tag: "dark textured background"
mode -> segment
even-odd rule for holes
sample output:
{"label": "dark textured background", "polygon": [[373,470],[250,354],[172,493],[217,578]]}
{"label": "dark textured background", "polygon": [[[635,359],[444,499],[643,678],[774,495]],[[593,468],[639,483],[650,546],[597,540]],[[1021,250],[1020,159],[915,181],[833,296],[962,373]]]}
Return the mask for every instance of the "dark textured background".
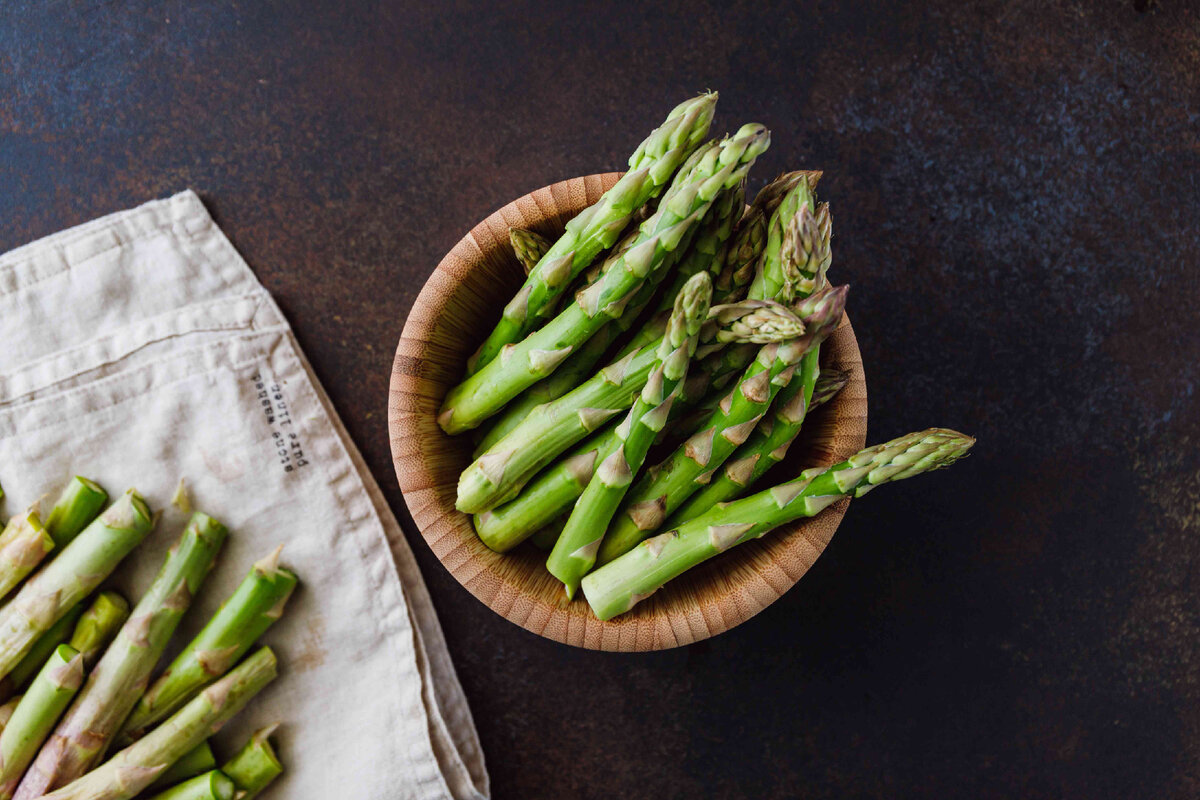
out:
{"label": "dark textured background", "polygon": [[[1200,792],[1200,455],[1196,262],[1200,253],[1200,8],[1178,0],[870,2],[591,5],[292,2],[40,2],[7,2],[0,12],[0,251],[100,215],[194,186],[281,305],[412,540],[440,613],[488,754],[497,797],[714,797],[1195,798]],[[817,567],[781,601],[728,635],[674,652],[615,656],[572,650],[528,634],[488,611],[450,578],[411,528],[392,471],[385,422],[391,355],[410,304],[441,255],[477,221],[513,197],[562,178],[614,169],[671,105],[705,87],[722,91],[717,130],[757,119],[774,129],[774,145],[755,172],[756,185],[783,168],[824,168],[823,194],[835,210],[835,277],[853,283],[852,312],[868,370],[872,440],[936,423],[977,433],[977,455],[950,471],[875,493],[854,507]]]}

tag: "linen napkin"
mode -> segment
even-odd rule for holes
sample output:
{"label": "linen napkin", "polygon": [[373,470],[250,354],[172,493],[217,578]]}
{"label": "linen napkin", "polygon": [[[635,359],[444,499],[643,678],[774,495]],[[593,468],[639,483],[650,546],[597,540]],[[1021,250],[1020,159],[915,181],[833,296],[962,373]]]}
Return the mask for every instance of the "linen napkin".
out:
{"label": "linen napkin", "polygon": [[9,516],[46,494],[50,503],[71,474],[98,480],[114,497],[135,486],[163,516],[155,530],[118,571],[114,585],[135,603],[182,529],[187,514],[170,504],[182,477],[194,506],[222,520],[231,531],[220,558],[173,640],[169,657],[193,636],[258,559],[283,543],[283,560],[302,580],[282,620],[263,637],[280,658],[280,677],[216,736],[217,757],[228,756],[257,728],[279,721],[277,738],[285,772],[266,798],[487,798],[490,789],[479,742],[425,585],[400,528],[309,366],[279,309],[191,190],[179,195],[87,223],[0,256],[0,479]]}

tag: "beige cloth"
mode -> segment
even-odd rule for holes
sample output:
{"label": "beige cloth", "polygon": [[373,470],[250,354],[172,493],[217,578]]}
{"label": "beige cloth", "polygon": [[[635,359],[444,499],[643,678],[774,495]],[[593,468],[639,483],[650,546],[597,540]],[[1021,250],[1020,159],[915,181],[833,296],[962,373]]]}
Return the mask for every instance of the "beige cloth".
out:
{"label": "beige cloth", "polygon": [[170,504],[180,477],[185,478],[194,504],[225,522],[232,531],[215,568],[175,637],[173,651],[191,637],[244,576],[252,562],[283,542],[283,561],[300,575],[302,582],[282,621],[263,638],[279,655],[282,676],[218,735],[215,747],[226,754],[256,728],[276,721],[284,773],[271,798],[486,798],[490,790],[478,739],[423,580],[397,522],[301,353],[286,320],[191,191],[83,225],[0,256],[0,475],[9,515],[45,494],[54,495],[74,472],[96,479],[114,496],[133,485],[164,515],[155,531],[127,561],[115,581],[133,601],[145,589],[186,517]]}

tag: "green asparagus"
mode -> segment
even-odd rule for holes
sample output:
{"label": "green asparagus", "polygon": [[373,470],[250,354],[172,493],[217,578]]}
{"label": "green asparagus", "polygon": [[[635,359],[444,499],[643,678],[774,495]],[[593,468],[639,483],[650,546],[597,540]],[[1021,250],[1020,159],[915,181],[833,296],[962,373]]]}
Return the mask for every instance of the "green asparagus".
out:
{"label": "green asparagus", "polygon": [[0,598],[7,596],[53,549],[54,541],[46,530],[35,507],[10,519],[0,534]]}
{"label": "green asparagus", "polygon": [[84,605],[80,602],[36,640],[34,644],[16,666],[0,682],[0,698],[10,698],[13,694],[23,691],[59,645],[70,642],[70,638],[77,621],[84,611]]}
{"label": "green asparagus", "polygon": [[787,384],[804,354],[822,341],[839,322],[844,308],[847,287],[819,292],[800,304],[806,327],[804,335],[784,342],[765,345],[734,388],[727,394],[702,430],[674,451],[666,460],[644,474],[630,491],[622,507],[610,525],[597,556],[597,563],[604,564],[629,550],[661,526],[665,518],[711,477],[729,455],[746,440],[767,410],[780,387]]}
{"label": "green asparagus", "polygon": [[217,762],[209,741],[205,740],[179,759],[156,778],[149,788],[154,790],[172,786],[217,768]]}
{"label": "green asparagus", "polygon": [[[234,800],[237,790],[235,783],[220,770],[210,770],[153,796],[150,800]],[[244,800],[241,796],[237,800]]]}
{"label": "green asparagus", "polygon": [[546,563],[551,574],[563,581],[568,599],[573,598],[580,579],[593,565],[596,552],[608,523],[633,479],[640,469],[655,436],[665,425],[679,385],[683,381],[698,342],[700,328],[707,317],[712,288],[711,279],[707,272],[698,272],[692,276],[679,292],[648,379],[625,419],[615,430],[622,443],[602,462],[580,498]]}
{"label": "green asparagus", "polygon": [[500,321],[468,364],[468,374],[475,374],[492,362],[506,346],[520,341],[549,318],[548,310],[576,276],[593,261],[600,252],[612,246],[638,209],[663,191],[678,169],[707,135],[717,98],[716,93],[707,93],[676,106],[662,124],[637,149],[629,160],[629,171],[593,205],[567,223],[565,232],[544,255],[530,272],[523,286],[505,308]]}
{"label": "green asparagus", "polygon": [[221,766],[221,770],[232,779],[238,790],[238,800],[251,800],[261,792],[282,773],[283,768],[270,741],[270,737],[278,726],[272,725],[254,733],[250,739],[234,757]]}
{"label": "green asparagus", "polygon": [[297,583],[295,574],[279,565],[280,547],[253,565],[247,577],[198,634],[144,693],[125,721],[118,743],[122,744],[142,736],[150,727],[176,710],[207,685],[225,673],[280,617]]}
{"label": "green asparagus", "polygon": [[65,487],[45,521],[45,527],[53,540],[55,548],[62,548],[76,537],[100,512],[108,498],[107,492],[95,481],[76,475]]}
{"label": "green asparagus", "polygon": [[276,658],[269,648],[263,647],[224,677],[204,690],[173,715],[141,739],[118,753],[103,764],[67,785],[45,796],[46,800],[129,800],[140,793],[173,764],[211,735],[242,709],[247,702],[277,676]]}
{"label": "green asparagus", "polygon": [[129,605],[125,598],[113,591],[105,591],[100,594],[79,620],[75,627],[68,643],[82,655],[85,670],[89,670],[96,664],[107,647],[127,620],[130,614]]}
{"label": "green asparagus", "polygon": [[535,382],[549,375],[566,357],[611,320],[618,317],[640,286],[663,266],[687,240],[720,191],[738,185],[759,154],[769,146],[769,133],[760,125],[745,125],[736,135],[710,151],[690,172],[687,179],[665,195],[656,213],[641,225],[636,244],[606,263],[601,278],[578,294],[573,303],[539,330],[504,351],[502,357],[492,361],[447,394],[437,421],[444,431],[453,434],[474,428]]}
{"label": "green asparagus", "polygon": [[585,577],[581,585],[587,600],[597,617],[604,621],[625,612],[688,569],[736,545],[758,537],[779,526],[801,518],[813,516],[843,497],[860,497],[882,483],[899,480],[948,465],[964,455],[974,443],[975,439],[946,429],[932,429],[908,435],[865,450],[830,468],[805,470],[798,478],[739,500],[716,507],[673,530],[651,538]]}
{"label": "green asparagus", "polygon": [[153,518],[142,497],[133,490],[129,490],[94,521],[47,565],[26,581],[14,598],[0,609],[0,677],[8,674],[42,634],[99,585],[152,528]]}
{"label": "green asparagus", "polygon": [[807,286],[807,293],[813,290],[814,284],[798,273],[794,263],[789,260],[785,240],[790,231],[796,236],[795,224],[808,224],[814,213],[814,203],[811,184],[806,179],[795,183],[769,217],[767,225],[767,238],[748,295],[752,299],[773,299],[788,304]]}
{"label": "green asparagus", "polygon": [[60,716],[81,686],[84,673],[83,657],[70,645],[60,645],[46,662],[20,701],[0,736],[0,800],[11,800],[25,770]]}
{"label": "green asparagus", "polygon": [[539,234],[533,231],[517,228],[509,228],[509,239],[517,259],[521,264],[527,276],[551,247],[551,243]]}
{"label": "green asparagus", "polygon": [[207,576],[228,532],[223,524],[198,511],[191,518],[177,544],[170,550],[156,577],[90,675],[83,691],[71,706],[23,779],[19,792],[23,798],[35,798],[88,772],[101,758],[138,699],[175,628]]}

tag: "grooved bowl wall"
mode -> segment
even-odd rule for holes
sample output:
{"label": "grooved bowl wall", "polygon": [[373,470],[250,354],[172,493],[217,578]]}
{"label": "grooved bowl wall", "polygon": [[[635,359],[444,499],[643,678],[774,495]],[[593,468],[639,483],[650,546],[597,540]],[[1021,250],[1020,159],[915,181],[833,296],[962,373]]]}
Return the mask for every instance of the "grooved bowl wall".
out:
{"label": "grooved bowl wall", "polygon": [[[492,552],[476,536],[470,518],[454,508],[458,476],[471,461],[471,436],[448,437],[434,420],[445,393],[461,378],[465,361],[482,340],[524,278],[506,235],[510,227],[526,227],[554,239],[570,218],[597,200],[621,175],[608,173],[562,181],[517,199],[482,221],[445,256],[422,290],[411,311],[396,350],[390,388],[388,424],[394,465],[405,501],[425,541],[451,574],[476,597],[508,620],[547,638],[586,648],[619,651],[663,649],[691,643],[725,631],[746,620],[786,592],[811,567],[831,539],[849,504],[844,499],[813,519],[783,527],[761,539],[740,546],[683,575],[626,614],[606,623],[595,619],[581,596],[567,604],[560,584],[544,570],[546,554],[527,543],[503,555]],[[850,371],[850,382],[830,403],[814,412],[784,461],[763,479],[763,487],[779,482],[804,467],[832,464],[864,446],[867,420],[866,382],[859,350],[849,319],[845,318],[822,348],[822,365]]]}

